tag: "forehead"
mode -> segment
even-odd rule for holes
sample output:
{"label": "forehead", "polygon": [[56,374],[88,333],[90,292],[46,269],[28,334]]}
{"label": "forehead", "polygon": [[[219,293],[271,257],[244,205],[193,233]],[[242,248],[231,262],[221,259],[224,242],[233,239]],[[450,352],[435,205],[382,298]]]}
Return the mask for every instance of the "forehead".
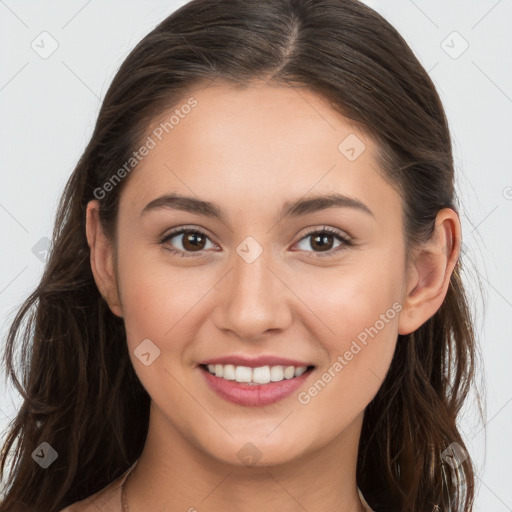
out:
{"label": "forehead", "polygon": [[[176,111],[184,109],[192,97],[197,105],[178,120],[174,115],[174,126],[166,131],[165,121],[170,119],[169,112],[164,113],[154,124],[157,130],[164,128],[163,138],[174,139],[175,146],[184,144],[197,150],[203,144],[208,146],[209,151],[215,151],[215,156],[220,157],[229,149],[229,158],[233,157],[237,149],[241,161],[245,159],[249,150],[253,157],[258,155],[262,161],[271,160],[276,163],[276,157],[285,156],[288,160],[293,152],[299,157],[303,153],[323,152],[327,150],[330,155],[337,155],[339,151],[338,145],[346,136],[352,134],[364,138],[352,123],[337,112],[320,96],[304,88],[285,86],[270,86],[259,81],[242,89],[226,85],[219,85],[193,89],[171,110]],[[372,140],[367,140],[368,144],[372,146]]]}
{"label": "forehead", "polygon": [[281,206],[284,201],[310,194],[339,192],[358,197],[361,201],[383,207],[396,207],[397,194],[381,176],[376,163],[376,146],[373,140],[356,128],[354,124],[332,108],[323,98],[308,90],[283,86],[279,87],[256,83],[244,89],[221,85],[193,89],[171,109],[155,119],[147,133],[155,145],[142,160],[132,175],[122,202],[129,203],[131,210],[141,211],[150,200],[161,194],[173,192],[196,196],[209,201],[237,205],[262,205],[277,201],[276,208]]}

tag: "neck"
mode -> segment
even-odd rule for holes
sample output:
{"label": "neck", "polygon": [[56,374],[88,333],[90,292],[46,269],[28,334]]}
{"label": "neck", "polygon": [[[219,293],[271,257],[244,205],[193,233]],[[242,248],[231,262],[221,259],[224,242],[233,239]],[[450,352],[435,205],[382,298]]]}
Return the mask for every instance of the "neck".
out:
{"label": "neck", "polygon": [[161,423],[161,414],[152,407],[152,416],[144,450],[136,466],[124,484],[124,498],[130,512],[149,510],[172,512],[218,512],[229,510],[240,512],[255,512],[271,508],[283,512],[295,512],[302,509],[311,512],[365,512],[364,507],[359,497],[355,475],[359,434],[362,421],[362,415],[330,444],[303,454],[293,460],[270,465],[257,464],[253,466],[235,465],[220,461],[191,443],[167,422]]}

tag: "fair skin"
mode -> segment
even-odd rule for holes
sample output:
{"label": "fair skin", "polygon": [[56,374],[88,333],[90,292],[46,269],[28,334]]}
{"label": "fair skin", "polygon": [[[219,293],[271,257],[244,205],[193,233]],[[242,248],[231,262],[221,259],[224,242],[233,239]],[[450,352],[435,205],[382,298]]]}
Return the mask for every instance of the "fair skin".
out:
{"label": "fair skin", "polygon": [[[324,512],[362,512],[355,476],[358,444],[365,408],[379,390],[391,362],[398,335],[413,332],[441,307],[460,248],[460,222],[452,209],[440,210],[432,239],[410,254],[411,265],[406,265],[401,198],[377,170],[375,143],[310,91],[256,84],[243,91],[219,85],[192,91],[183,102],[193,95],[199,103],[143,160],[131,174],[121,195],[116,250],[105,236],[98,220],[98,201],[92,200],[87,207],[87,233],[95,282],[114,314],[124,318],[130,355],[136,374],[152,399],[147,441],[137,467],[125,489],[130,511],[258,512],[262,510]],[[228,354],[253,356],[271,354],[310,362],[316,366],[300,390],[274,404],[252,407],[225,401],[206,385],[198,365],[203,360]],[[298,402],[298,393],[310,388],[365,329],[371,326],[397,302],[402,308],[307,405]],[[333,207],[278,220],[285,203],[335,191],[362,202],[372,213],[351,207]],[[154,199],[173,192],[214,203],[225,212],[224,220],[167,207],[142,213],[143,208]],[[314,245],[314,233],[326,226],[353,240],[354,246],[344,246],[335,235],[327,239],[329,255]],[[337,147],[349,134],[355,134],[367,148],[352,162]],[[133,353],[144,339],[150,339],[162,353],[147,367]],[[238,255],[237,246],[250,235],[264,250],[251,264]],[[164,235],[181,226],[207,234],[196,250],[183,233],[159,245]],[[262,455],[254,466],[245,466],[237,454],[249,441]],[[165,250],[164,245],[186,253],[182,258]]]}

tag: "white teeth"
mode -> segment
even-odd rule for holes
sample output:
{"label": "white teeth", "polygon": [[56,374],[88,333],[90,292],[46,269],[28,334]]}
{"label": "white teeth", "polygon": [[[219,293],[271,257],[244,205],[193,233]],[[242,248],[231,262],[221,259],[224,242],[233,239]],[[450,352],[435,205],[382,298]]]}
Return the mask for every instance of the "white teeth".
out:
{"label": "white teeth", "polygon": [[299,367],[295,369],[295,371],[294,376],[297,377],[301,375],[306,371],[306,367]]}
{"label": "white teeth", "polygon": [[284,379],[283,367],[281,366],[274,366],[270,368],[270,380],[274,382],[276,381],[280,381]]}
{"label": "white teeth", "polygon": [[[236,366],[235,371],[235,380],[240,383],[247,383],[251,381],[252,377],[252,369],[249,367],[240,366]],[[216,375],[222,377],[222,375],[218,375],[216,370]]]}
{"label": "white teeth", "polygon": [[223,378],[227,380],[235,380],[235,366],[231,364],[229,364],[224,366],[223,374]]}
{"label": "white teeth", "polygon": [[284,378],[286,379],[290,379],[294,377],[295,369],[293,366],[289,366],[284,369]]}
{"label": "white teeth", "polygon": [[278,382],[283,380],[301,376],[307,370],[306,366],[297,367],[291,366],[265,366],[253,368],[242,366],[237,366],[230,364],[224,365],[218,364],[212,365],[212,364],[207,365],[208,371],[212,374],[227,380],[235,380],[240,383],[261,384],[266,384],[270,382]]}
{"label": "white teeth", "polygon": [[265,384],[270,382],[270,368],[269,366],[265,366],[263,367],[258,367],[253,369],[253,373],[252,378],[253,382],[260,384]]}

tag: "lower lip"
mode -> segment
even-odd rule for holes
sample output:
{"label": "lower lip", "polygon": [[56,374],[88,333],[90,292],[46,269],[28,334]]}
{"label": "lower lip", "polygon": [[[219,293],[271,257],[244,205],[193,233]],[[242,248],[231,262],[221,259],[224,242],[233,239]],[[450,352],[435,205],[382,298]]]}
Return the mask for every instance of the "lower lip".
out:
{"label": "lower lip", "polygon": [[272,382],[265,384],[250,385],[247,383],[240,383],[214,376],[207,370],[200,365],[200,370],[211,389],[224,399],[237,404],[247,406],[262,406],[272,404],[290,395],[294,392],[302,385],[312,372],[312,368],[308,370],[300,376],[277,382]]}

